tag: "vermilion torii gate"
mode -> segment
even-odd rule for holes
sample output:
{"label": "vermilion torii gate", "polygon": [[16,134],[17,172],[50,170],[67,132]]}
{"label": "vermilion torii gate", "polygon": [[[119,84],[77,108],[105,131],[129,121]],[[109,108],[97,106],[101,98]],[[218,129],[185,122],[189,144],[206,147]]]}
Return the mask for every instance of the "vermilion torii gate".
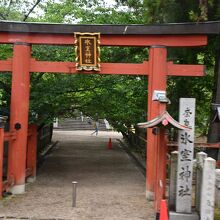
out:
{"label": "vermilion torii gate", "polygon": [[[73,74],[78,73],[74,62],[63,62],[37,61],[31,57],[31,44],[61,45],[67,45],[74,46],[74,32],[97,32],[101,33],[100,46],[132,46],[149,47],[149,61],[137,64],[111,63],[101,63],[101,71],[97,73],[92,71],[86,72],[82,72],[88,74],[113,74],[144,75],[148,77],[148,121],[156,117],[165,110],[166,106],[160,102],[152,101],[152,95],[154,90],[166,90],[166,84],[167,76],[203,76],[204,72],[204,65],[177,65],[167,61],[167,47],[190,47],[203,46],[207,44],[207,34],[215,33],[219,23],[203,23],[152,25],[77,25],[34,23],[0,22],[0,43],[5,44],[13,44],[13,57],[6,60],[0,60],[0,72],[12,72],[11,106],[10,107],[10,133],[17,132],[16,139],[10,142],[8,161],[8,179],[13,177],[15,185],[10,190],[16,194],[23,193],[25,189],[26,153],[28,129],[29,95],[30,79],[30,73],[35,72],[62,73]],[[151,133],[153,129],[148,129],[147,134],[147,160],[146,164],[147,170],[146,186],[147,196],[157,200],[155,193],[160,186],[163,186],[162,193],[159,197],[164,197],[165,191],[166,175],[166,154],[167,148],[164,140],[158,140],[158,136]],[[20,129],[16,131],[16,126],[19,124]],[[159,141],[163,144],[158,148]]]}

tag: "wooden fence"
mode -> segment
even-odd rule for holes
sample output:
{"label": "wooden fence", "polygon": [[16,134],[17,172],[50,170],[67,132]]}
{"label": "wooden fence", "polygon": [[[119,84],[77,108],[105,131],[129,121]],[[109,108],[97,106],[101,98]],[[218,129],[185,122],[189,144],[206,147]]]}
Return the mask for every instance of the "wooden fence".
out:
{"label": "wooden fence", "polygon": [[[44,126],[39,129],[36,125],[32,124],[33,125],[29,125],[28,130],[27,144],[26,161],[26,177],[28,181],[32,181],[34,180],[36,176],[36,172],[37,156],[39,151],[44,147],[51,142],[52,132],[52,128],[49,126]],[[10,175],[10,177],[7,173],[8,161],[8,151],[9,143],[17,138],[17,132],[15,131],[9,132],[11,131],[5,131],[4,127],[0,127],[0,199],[2,196],[3,192],[6,192],[10,190],[10,189],[14,184],[14,177]]]}
{"label": "wooden fence", "polygon": [[[137,133],[129,131],[126,135],[126,139],[129,143],[130,145],[135,147],[141,151],[144,151],[145,154],[146,142],[147,144],[146,136],[146,132],[144,132],[144,129],[140,129],[143,130],[140,132],[139,130]],[[220,142],[216,143],[215,143],[196,142],[195,143],[195,151],[197,152],[210,148],[220,149]],[[177,142],[173,141],[169,141],[168,144],[168,151],[169,155],[172,151],[174,151],[178,149],[178,145]],[[219,167],[220,167],[220,161],[216,161],[216,166]]]}

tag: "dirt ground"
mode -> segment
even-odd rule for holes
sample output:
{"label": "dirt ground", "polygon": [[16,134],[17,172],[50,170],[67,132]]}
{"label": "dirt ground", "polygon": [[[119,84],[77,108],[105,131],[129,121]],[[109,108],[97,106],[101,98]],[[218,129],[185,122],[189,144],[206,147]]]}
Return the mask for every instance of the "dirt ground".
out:
{"label": "dirt ground", "polygon": [[[152,203],[148,202],[145,197],[145,178],[140,172],[127,155],[120,147],[117,139],[122,138],[119,133],[111,132],[100,132],[98,136],[90,136],[91,131],[55,131],[53,137],[53,141],[59,141],[59,142],[38,171],[37,180],[33,183],[27,184],[26,193],[22,195],[12,196],[3,199],[0,205],[0,217],[7,219],[48,219],[89,220],[155,220],[153,212]],[[78,181],[77,189],[76,207],[72,207],[72,181]],[[112,139],[113,149],[109,150],[107,147],[110,136]]]}

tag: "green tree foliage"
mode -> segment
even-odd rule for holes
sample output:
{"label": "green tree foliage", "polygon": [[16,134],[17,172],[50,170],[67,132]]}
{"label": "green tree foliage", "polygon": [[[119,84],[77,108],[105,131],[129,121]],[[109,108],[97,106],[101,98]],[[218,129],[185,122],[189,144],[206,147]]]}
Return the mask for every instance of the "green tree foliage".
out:
{"label": "green tree foliage", "polygon": [[[147,104],[147,77],[121,76],[116,76],[86,75],[82,74],[72,75],[41,73],[33,73],[31,79],[30,120],[40,123],[52,121],[54,117],[74,115],[75,110],[79,110],[90,116],[95,117],[107,118],[117,129],[124,131],[127,126],[134,125],[138,122],[146,120]],[[97,24],[142,24],[172,22],[180,22],[214,20],[219,19],[220,13],[219,0],[200,1],[180,0],[169,0],[165,1],[159,0],[117,0],[114,5],[108,5],[107,1],[95,0],[91,1],[85,0],[41,0],[27,1],[0,1],[0,16],[2,20],[9,20],[66,23]],[[205,63],[207,66],[207,73],[206,77],[199,78],[179,77],[170,77],[168,80],[168,95],[172,103],[169,107],[171,114],[177,117],[178,109],[178,99],[181,97],[197,97],[197,122],[200,133],[206,133],[209,117],[209,106],[210,106],[213,82],[215,54],[212,49],[216,46],[216,38],[210,38],[210,47],[195,49],[180,49],[168,48],[168,57],[176,63]],[[103,47],[101,51],[101,58],[102,62],[131,62],[138,63],[148,59],[148,48],[122,47]],[[33,52],[32,56],[39,60],[64,61],[75,61],[74,47],[43,46],[35,45],[32,48]],[[0,95],[1,99],[0,106],[9,106],[10,92],[10,74],[0,74]],[[5,59],[12,56],[12,49],[10,45],[1,45],[1,55],[0,59]]]}
{"label": "green tree foliage", "polygon": [[[172,103],[168,108],[172,115],[174,115],[177,119],[178,109],[178,101],[180,97],[195,97],[197,100],[197,111],[196,124],[198,125],[197,132],[206,135],[210,119],[210,107],[212,96],[212,91],[216,78],[216,74],[214,77],[215,61],[216,54],[219,54],[219,41],[218,37],[210,37],[209,42],[207,47],[192,49],[179,49],[169,48],[168,53],[169,59],[177,63],[190,63],[188,64],[198,63],[205,64],[207,68],[206,76],[201,78],[181,77],[170,77],[168,83],[168,95],[170,98]],[[211,20],[219,20],[220,12],[220,0],[203,0],[197,1],[183,0],[169,0],[165,1],[159,0],[145,0],[143,1],[138,1],[138,4],[142,4],[143,8],[145,8],[144,15],[145,23],[155,23],[178,22],[197,22]],[[118,0],[118,4],[126,4],[130,7],[134,7],[135,1],[129,0]]]}
{"label": "green tree foliage", "polygon": [[[107,118],[117,128],[121,130],[125,129],[127,125],[135,124],[145,117],[146,107],[146,93],[147,81],[139,77],[115,76],[85,75],[66,75],[42,73],[33,73],[31,77],[30,117],[30,121],[40,123],[51,122],[54,117],[63,116],[69,116],[73,115],[75,110],[79,110],[94,118],[98,113],[98,117]],[[128,13],[122,12],[119,16],[114,8],[106,8],[102,1],[94,1],[90,2],[84,1],[63,1],[57,2],[53,1],[49,1],[45,4],[41,4],[41,9],[46,12],[40,17],[33,17],[28,19],[31,21],[63,22],[71,23],[75,22],[82,23],[111,23],[107,21],[114,23],[122,23],[129,18]],[[32,56],[39,60],[64,61],[75,61],[74,47],[42,46],[32,46]],[[137,62],[142,61],[142,56],[147,54],[147,50],[139,48],[107,48],[102,48],[102,62]],[[9,105],[9,98],[6,104]],[[131,52],[134,56],[129,56]],[[23,17],[21,11],[20,17]],[[133,23],[130,17],[130,22]]]}

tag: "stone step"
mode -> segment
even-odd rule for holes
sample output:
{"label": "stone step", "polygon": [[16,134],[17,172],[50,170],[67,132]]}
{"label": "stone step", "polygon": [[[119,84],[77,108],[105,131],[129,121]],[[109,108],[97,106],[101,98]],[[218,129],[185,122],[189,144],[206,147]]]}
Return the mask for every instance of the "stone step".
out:
{"label": "stone step", "polygon": [[[61,127],[63,126],[59,126],[54,129],[61,129],[76,130],[94,130],[94,128],[90,127],[75,127],[69,126]],[[108,130],[107,129],[103,127],[100,127],[99,130],[104,131]]]}
{"label": "stone step", "polygon": [[[58,123],[58,127],[55,127],[55,129],[59,129],[74,130],[94,130],[94,123],[96,122],[91,119],[84,118],[83,122],[81,118],[82,117],[77,117],[79,118],[64,118],[59,120]],[[99,130],[106,131],[106,126],[104,122],[104,120],[98,120],[100,121],[99,126]]]}

